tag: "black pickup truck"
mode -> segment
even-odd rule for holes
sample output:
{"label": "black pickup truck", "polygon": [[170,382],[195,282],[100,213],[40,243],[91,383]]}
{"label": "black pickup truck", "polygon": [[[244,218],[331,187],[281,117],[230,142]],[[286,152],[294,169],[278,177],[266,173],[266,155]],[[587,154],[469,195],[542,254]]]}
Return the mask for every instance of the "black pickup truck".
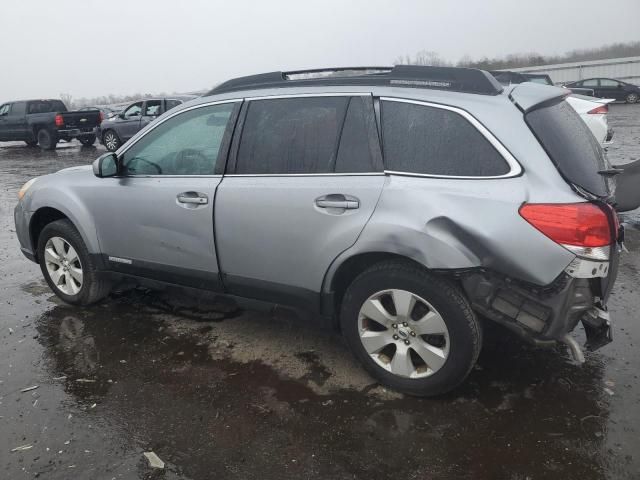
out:
{"label": "black pickup truck", "polygon": [[84,145],[93,145],[96,139],[97,130],[102,120],[102,114],[99,110],[77,111],[68,111],[63,102],[56,99],[45,99],[10,102],[0,105],[0,141],[24,141],[30,146],[39,145],[42,150],[53,150],[60,140],[70,141],[75,137]]}

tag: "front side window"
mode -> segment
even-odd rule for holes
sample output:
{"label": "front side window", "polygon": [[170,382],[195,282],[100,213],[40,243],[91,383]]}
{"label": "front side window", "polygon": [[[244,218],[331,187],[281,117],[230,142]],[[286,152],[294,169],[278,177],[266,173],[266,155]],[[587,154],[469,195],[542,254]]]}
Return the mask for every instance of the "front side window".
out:
{"label": "front side window", "polygon": [[328,173],[333,171],[337,142],[348,101],[346,97],[305,97],[297,98],[255,100],[250,102],[244,124],[237,156],[235,174],[307,174]]}
{"label": "front side window", "polygon": [[10,109],[10,104],[7,104],[0,106],[0,116],[7,115]]}
{"label": "front side window", "polygon": [[144,136],[122,155],[121,161],[124,175],[211,175],[215,173],[224,134],[236,103],[221,104],[198,108],[181,113],[163,122]]}
{"label": "front side window", "polygon": [[461,115],[446,109],[395,101],[382,101],[382,126],[385,169],[391,171],[442,176],[489,177],[505,175],[510,171],[509,166],[505,160],[477,128]]}
{"label": "front side window", "polygon": [[125,110],[123,115],[127,119],[135,118],[140,116],[142,110],[142,106],[143,102],[139,102],[130,106]]}

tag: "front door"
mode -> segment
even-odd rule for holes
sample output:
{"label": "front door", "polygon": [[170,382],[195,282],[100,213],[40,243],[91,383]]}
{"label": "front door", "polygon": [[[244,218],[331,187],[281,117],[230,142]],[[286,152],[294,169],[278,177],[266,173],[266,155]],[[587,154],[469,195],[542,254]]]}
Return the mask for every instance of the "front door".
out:
{"label": "front door", "polygon": [[232,119],[237,113],[239,102],[226,102],[195,107],[179,113],[155,126],[121,154],[119,160],[121,171],[118,177],[101,179],[101,188],[96,188],[91,197],[91,208],[95,221],[101,250],[110,270],[163,280],[172,283],[216,290],[220,287],[213,227],[213,213],[216,190],[219,184],[233,123]]}
{"label": "front door", "polygon": [[117,132],[122,142],[125,142],[138,132],[140,129],[140,123],[141,119],[143,102],[138,102],[129,106],[122,114],[117,125]]}
{"label": "front door", "polygon": [[234,136],[230,173],[224,177],[217,194],[215,221],[217,246],[225,285],[232,294],[303,306],[318,301],[324,276],[331,263],[343,251],[353,245],[373,212],[385,182],[376,130],[371,95],[343,96],[294,97],[249,100],[241,117],[242,131]]}

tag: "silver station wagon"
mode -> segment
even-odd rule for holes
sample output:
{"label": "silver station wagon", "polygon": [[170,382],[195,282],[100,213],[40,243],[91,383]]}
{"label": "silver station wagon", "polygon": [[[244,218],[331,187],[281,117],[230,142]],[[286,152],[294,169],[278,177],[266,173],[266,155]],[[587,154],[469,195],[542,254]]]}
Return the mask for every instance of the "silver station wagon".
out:
{"label": "silver station wagon", "polygon": [[471,69],[401,66],[392,68],[268,73],[227,81],[205,95],[165,113],[114,152],[103,155],[92,166],[70,168],[29,181],[22,189],[14,218],[23,253],[39,265],[52,291],[69,304],[87,305],[105,298],[113,285],[125,278],[144,282],[163,282],[306,309],[323,325],[339,330],[364,368],[382,384],[412,395],[436,395],[450,390],[463,381],[476,362],[481,347],[483,322],[496,322],[538,346],[566,343],[577,360],[583,360],[582,348],[569,333],[582,321],[589,348],[598,348],[612,339],[606,303],[615,279],[623,237],[611,184],[619,170],[610,166],[592,133],[564,100],[567,90],[529,83],[503,88],[488,72]]}

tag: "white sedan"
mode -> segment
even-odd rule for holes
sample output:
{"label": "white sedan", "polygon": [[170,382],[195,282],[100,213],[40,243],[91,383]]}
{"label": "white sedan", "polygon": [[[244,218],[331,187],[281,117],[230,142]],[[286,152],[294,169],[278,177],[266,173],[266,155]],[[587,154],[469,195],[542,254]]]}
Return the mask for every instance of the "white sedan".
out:
{"label": "white sedan", "polygon": [[603,99],[575,94],[566,97],[566,101],[574,108],[584,121],[602,146],[604,147],[610,144],[613,134],[609,129],[607,119],[608,110],[609,110],[608,104],[614,101],[613,99]]}

